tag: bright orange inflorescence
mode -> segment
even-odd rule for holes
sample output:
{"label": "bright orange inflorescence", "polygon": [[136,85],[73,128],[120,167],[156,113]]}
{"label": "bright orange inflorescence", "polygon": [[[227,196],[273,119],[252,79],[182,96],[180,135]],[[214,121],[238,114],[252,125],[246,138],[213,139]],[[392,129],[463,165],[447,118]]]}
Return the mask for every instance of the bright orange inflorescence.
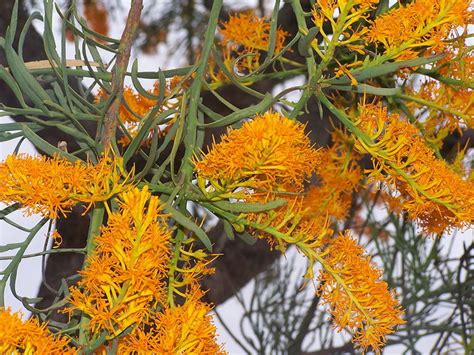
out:
{"label": "bright orange inflorescence", "polygon": [[[257,50],[264,51],[268,51],[270,43],[270,22],[264,18],[259,17],[253,12],[232,14],[227,21],[222,23],[222,27],[218,30],[222,36],[221,44],[225,45],[229,45],[234,49],[238,49],[239,46],[243,46],[246,53],[253,53]],[[288,34],[281,29],[277,29],[275,41],[275,52],[278,53],[283,48],[285,39]]]}
{"label": "bright orange inflorescence", "polygon": [[232,193],[237,187],[245,187],[260,190],[285,191],[301,191],[305,179],[310,177],[314,171],[318,156],[317,150],[311,147],[309,139],[304,132],[304,125],[296,121],[284,117],[278,113],[268,112],[262,115],[257,116],[252,120],[243,124],[241,128],[229,131],[218,144],[214,143],[207,154],[200,160],[195,163],[196,169],[200,179],[206,179],[210,181],[217,193]]}
{"label": "bright orange inflorescence", "polygon": [[416,98],[417,101],[407,103],[407,105],[412,111],[416,113],[418,109],[423,118],[419,120],[425,131],[424,136],[436,144],[441,147],[444,137],[448,134],[456,130],[460,131],[467,127],[474,128],[474,91],[467,86],[474,81],[474,56],[471,49],[469,50],[463,38],[460,39],[452,43],[444,58],[437,62],[438,72],[443,77],[459,81],[460,85],[449,85],[443,82],[433,79],[425,79],[417,88],[407,88],[408,93]]}
{"label": "bright orange inflorescence", "polygon": [[390,114],[380,105],[360,105],[357,124],[371,139],[373,143],[366,143],[358,137],[356,147],[361,153],[371,153],[375,167],[369,171],[371,179],[386,184],[391,191],[398,195],[391,202],[398,204],[392,208],[406,211],[411,219],[417,220],[426,233],[437,234],[449,229],[466,227],[474,223],[474,184],[463,179],[449,168],[445,162],[436,158],[433,153],[427,146],[416,127],[395,114]]}
{"label": "bright orange inflorescence", "polygon": [[[222,23],[218,31],[222,37],[221,44],[223,45],[222,52],[224,64],[232,73],[236,67],[240,72],[253,71],[259,67],[261,52],[265,52],[269,50],[270,46],[270,35],[271,23],[266,19],[258,16],[253,12],[242,12],[230,16],[228,20]],[[278,27],[275,34],[275,42],[274,53],[277,54],[282,51],[288,33]],[[212,60],[209,73],[215,82],[223,81],[227,80],[226,75],[221,71],[214,69],[215,64]],[[232,68],[232,62],[240,56],[246,56],[235,63],[235,68]]]}
{"label": "bright orange inflorescence", "polygon": [[371,263],[370,257],[366,256],[363,248],[347,234],[342,234],[332,240],[322,256],[323,269],[319,277],[320,284],[318,292],[324,303],[329,304],[331,313],[336,329],[341,330],[347,328],[354,332],[353,339],[365,352],[370,347],[377,352],[386,342],[386,336],[394,332],[395,327],[405,322],[402,320],[403,312],[393,293],[389,291],[387,283],[381,279],[383,273]]}
{"label": "bright orange inflorescence", "polygon": [[87,259],[87,266],[80,273],[83,277],[78,286],[71,289],[70,303],[74,306],[69,310],[79,309],[90,317],[89,328],[94,335],[106,330],[110,338],[117,336],[128,327],[148,321],[153,316],[158,306],[162,304],[164,299],[164,286],[163,279],[166,275],[169,255],[169,244],[170,233],[163,220],[165,216],[160,212],[161,208],[158,197],[151,196],[146,187],[142,190],[135,188],[120,195],[119,211],[108,216],[108,224],[95,239],[96,247],[93,254]]}
{"label": "bright orange inflorescence", "polygon": [[402,5],[376,18],[365,37],[369,43],[378,43],[384,46],[386,55],[400,60],[418,57],[418,50],[429,48],[433,51],[439,53],[445,48],[451,31],[458,27],[471,23],[473,18],[470,0],[416,0],[406,5]]}
{"label": "bright orange inflorescence", "polygon": [[[367,31],[367,26],[363,26],[363,22],[367,20],[369,14],[375,7],[379,0],[355,0],[350,1],[344,0],[317,0],[312,9],[312,21],[318,29],[326,49],[332,52],[335,46],[346,46],[351,50],[357,51],[362,54],[364,46],[361,38]],[[324,60],[332,59],[326,57],[327,53],[322,53],[316,45],[312,47],[320,56]],[[362,63],[357,61],[348,66],[355,66]],[[329,26],[331,27],[331,31],[324,30]],[[336,37],[329,36],[336,33]]]}
{"label": "bright orange inflorescence", "polygon": [[155,319],[149,323],[146,331],[140,328],[135,329],[131,334],[120,338],[118,348],[118,353],[134,353],[173,354],[225,354],[225,352],[216,340],[216,329],[212,322],[212,317],[209,313],[211,309],[209,305],[200,301],[203,293],[196,289],[194,293],[189,295],[183,305],[172,307],[167,307],[159,313]]}
{"label": "bright orange inflorescence", "polygon": [[40,324],[36,318],[31,318],[26,321],[22,321],[20,313],[12,313],[10,309],[6,309],[0,308],[0,353],[5,354],[72,354],[76,354],[75,348],[69,346],[69,341],[66,337],[56,336],[46,328],[46,323]]}
{"label": "bright orange inflorescence", "polygon": [[[119,117],[125,128],[127,134],[122,135],[118,141],[122,146],[126,146],[130,144],[130,139],[128,135],[133,139],[138,133],[141,128],[144,121],[150,111],[157,106],[160,89],[160,84],[157,80],[152,89],[147,92],[157,99],[148,97],[135,91],[129,86],[124,87],[122,101],[119,110]],[[173,77],[164,84],[164,96],[170,94],[180,82],[179,77]],[[163,101],[157,112],[161,112],[166,109],[177,108],[180,104],[179,99],[173,100],[168,98]],[[163,131],[159,128],[152,128],[146,137],[144,144],[150,143],[151,137],[156,134],[161,138]],[[108,99],[109,95],[101,88],[98,92],[95,98],[95,103],[98,104]],[[182,84],[184,87],[187,83]]]}
{"label": "bright orange inflorescence", "polygon": [[86,203],[89,207],[96,202],[106,200],[125,189],[125,182],[119,181],[126,176],[122,175],[120,159],[104,156],[96,165],[84,164],[78,161],[73,163],[57,156],[50,158],[42,156],[18,155],[9,155],[4,163],[0,164],[0,200],[6,203],[18,203],[25,207],[27,214],[39,213],[46,217],[54,219],[61,215],[65,215],[73,206],[79,203]]}
{"label": "bright orange inflorescence", "polygon": [[[362,177],[362,172],[359,166],[356,162],[357,156],[352,152],[341,142],[336,140],[331,147],[322,149],[320,152],[319,160],[316,171],[319,181],[317,185],[312,185],[304,199],[304,206],[308,208],[304,216],[313,217],[317,215],[325,216],[340,220],[346,217],[350,207],[352,198],[352,192],[359,188]],[[336,135],[333,135],[333,139],[336,139]]]}

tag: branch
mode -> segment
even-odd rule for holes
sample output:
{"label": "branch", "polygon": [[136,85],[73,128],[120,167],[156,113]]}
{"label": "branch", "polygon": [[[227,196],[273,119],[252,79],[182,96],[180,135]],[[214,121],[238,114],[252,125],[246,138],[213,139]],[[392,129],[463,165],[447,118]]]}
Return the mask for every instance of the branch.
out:
{"label": "branch", "polygon": [[126,25],[122,34],[115,65],[112,74],[112,87],[111,92],[112,102],[106,113],[104,121],[104,130],[101,142],[106,149],[110,144],[112,139],[115,135],[119,110],[123,94],[124,79],[129,61],[132,45],[135,38],[138,27],[143,6],[143,0],[132,0],[131,7],[127,19]]}

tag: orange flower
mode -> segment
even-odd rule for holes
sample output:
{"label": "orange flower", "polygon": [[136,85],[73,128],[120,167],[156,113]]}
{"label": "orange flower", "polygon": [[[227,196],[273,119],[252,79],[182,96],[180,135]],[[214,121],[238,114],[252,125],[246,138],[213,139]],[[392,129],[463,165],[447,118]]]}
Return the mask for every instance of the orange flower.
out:
{"label": "orange flower", "polygon": [[209,305],[197,300],[192,299],[188,299],[183,306],[179,306],[165,309],[159,316],[156,323],[157,326],[156,331],[157,353],[166,354],[225,354],[222,348],[217,344],[216,337],[216,329],[212,322],[212,317],[208,314],[212,308]]}
{"label": "orange flower", "polygon": [[376,181],[385,183],[391,191],[397,194],[397,198],[402,209],[407,212],[410,218],[417,220],[425,232],[437,234],[452,228],[462,228],[471,225],[474,221],[474,186],[472,182],[466,181],[450,169],[445,162],[435,158],[434,154],[427,146],[416,128],[410,123],[401,119],[398,115],[387,113],[386,109],[378,105],[361,105],[357,125],[370,137],[371,143],[358,137],[355,147],[359,152],[372,154],[375,167],[369,170],[371,178]]}
{"label": "orange flower", "polygon": [[31,318],[26,321],[22,321],[20,313],[11,313],[10,309],[0,308],[0,353],[5,354],[21,354],[19,353],[31,354],[35,353],[42,354],[77,354],[76,348],[69,346],[69,342],[66,337],[56,336],[46,328],[46,323],[40,324],[36,318]]}
{"label": "orange flower", "polygon": [[200,180],[207,179],[213,184],[216,194],[231,193],[234,189],[242,186],[251,188],[281,191],[301,191],[305,179],[309,178],[314,171],[318,158],[318,153],[316,149],[312,148],[308,137],[304,134],[304,125],[298,122],[284,117],[277,113],[268,112],[263,115],[256,116],[252,121],[244,123],[241,128],[229,131],[218,144],[214,143],[208,153],[200,160],[195,163],[196,169]]}
{"label": "orange flower", "polygon": [[120,181],[123,176],[120,159],[105,156],[95,165],[83,164],[79,162],[73,163],[59,157],[48,158],[43,156],[15,155],[9,155],[4,163],[0,164],[0,180],[2,184],[0,188],[0,201],[7,203],[19,203],[26,208],[26,214],[39,213],[51,219],[57,218],[60,214],[65,215],[75,204],[82,203],[93,204],[94,202],[107,200],[124,189],[124,183]]}
{"label": "orange flower", "polygon": [[[222,23],[222,26],[218,30],[222,37],[221,43],[223,46],[222,51],[223,61],[227,68],[232,72],[235,68],[231,68],[233,61],[239,56],[249,54],[234,64],[240,72],[256,70],[259,66],[260,60],[260,51],[269,51],[270,41],[270,32],[271,24],[267,19],[259,17],[253,12],[242,12],[230,16],[228,21]],[[285,40],[289,33],[279,28],[276,31],[274,53],[277,54],[283,49]],[[214,82],[224,81],[227,79],[223,72],[215,69],[215,62],[211,60],[209,73]]]}
{"label": "orange flower", "polygon": [[471,2],[470,0],[416,0],[406,5],[401,5],[378,17],[373,23],[366,35],[366,40],[370,43],[377,43],[382,44],[385,48],[385,54],[394,58],[403,59],[417,58],[419,49],[428,47],[437,52],[442,51],[446,45],[443,41],[447,39],[451,31],[457,27],[466,25],[472,21],[472,11],[469,9]]}
{"label": "orange flower", "polygon": [[342,234],[331,241],[326,251],[320,255],[320,260],[324,268],[319,275],[320,284],[318,292],[324,303],[329,304],[331,313],[336,329],[341,330],[346,328],[354,332],[353,339],[365,352],[370,347],[377,352],[386,342],[386,336],[394,332],[397,326],[404,323],[401,317],[404,313],[401,308],[393,293],[389,291],[387,283],[381,280],[382,272],[371,263],[370,257],[364,255],[364,249],[360,246],[347,234]]}
{"label": "orange flower", "polygon": [[[238,48],[240,45],[244,46],[244,53],[256,52],[256,50],[264,51],[268,51],[270,42],[270,22],[263,18],[259,17],[253,12],[246,12],[242,13],[238,13],[230,16],[228,21],[224,22],[219,30],[222,37],[221,43],[224,45],[230,45],[234,48]],[[275,53],[279,53],[284,46],[285,39],[288,35],[288,33],[281,29],[277,29],[276,33],[275,48]]]}
{"label": "orange flower", "polygon": [[[142,126],[144,120],[150,111],[157,105],[158,101],[147,97],[135,91],[130,87],[126,86],[123,92],[122,104],[119,109],[119,117],[125,128],[124,130],[133,138],[137,135]],[[178,108],[180,104],[179,99],[173,100],[169,99],[162,103],[158,111],[161,112],[165,109]],[[177,77],[173,77],[165,84],[164,95],[168,95],[181,80]],[[156,128],[152,128],[145,140],[144,144],[149,144],[152,137],[156,134],[161,137],[165,129]],[[98,104],[108,98],[108,94],[101,88],[95,98],[95,103]],[[124,133],[118,141],[122,146],[126,146],[130,144],[130,138]],[[158,98],[159,90],[159,81],[156,81],[152,90],[147,91]],[[188,83],[183,83],[184,87]],[[170,124],[171,120],[167,123]]]}
{"label": "orange flower", "polygon": [[316,185],[311,186],[304,200],[304,206],[308,208],[305,216],[312,217],[319,215],[332,217],[339,220],[344,218],[348,212],[351,204],[352,196],[352,192],[358,188],[362,175],[361,169],[357,164],[355,154],[351,152],[340,142],[336,142],[329,148],[325,148],[321,150],[316,172],[320,182]]}
{"label": "orange flower", "polygon": [[118,349],[119,353],[137,353],[172,354],[224,354],[226,353],[216,341],[216,329],[212,322],[212,317],[209,313],[212,307],[198,299],[202,296],[202,292],[196,289],[193,294],[189,295],[184,305],[164,309],[157,317],[148,324],[148,329],[146,332],[142,329],[136,329],[129,335],[120,338]]}
{"label": "orange flower", "polygon": [[79,309],[90,317],[90,329],[93,334],[99,334],[105,330],[112,339],[128,327],[147,321],[164,299],[164,285],[162,281],[166,274],[169,255],[168,245],[170,233],[166,226],[158,198],[150,194],[145,186],[142,191],[137,188],[121,194],[120,211],[109,215],[107,226],[102,229],[101,234],[95,239],[96,248],[93,254],[88,258],[85,270],[79,273],[83,276],[77,287],[72,287],[70,302],[73,306],[69,310]]}

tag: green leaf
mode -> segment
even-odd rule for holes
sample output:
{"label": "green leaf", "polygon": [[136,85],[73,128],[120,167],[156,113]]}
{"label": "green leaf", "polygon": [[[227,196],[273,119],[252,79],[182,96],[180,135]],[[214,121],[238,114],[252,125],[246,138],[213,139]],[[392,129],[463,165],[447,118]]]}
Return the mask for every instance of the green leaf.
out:
{"label": "green leaf", "polygon": [[47,142],[27,126],[22,123],[22,130],[26,138],[30,140],[33,145],[41,151],[51,156],[57,154],[66,159],[72,162],[78,161],[80,159],[73,155],[63,151]]}
{"label": "green leaf", "polygon": [[269,109],[273,105],[274,101],[273,96],[269,93],[267,93],[261,102],[255,105],[248,107],[236,112],[234,112],[220,119],[210,123],[202,124],[202,126],[209,127],[218,127],[230,125],[239,121],[245,118],[248,118],[265,111]]}
{"label": "green leaf", "polygon": [[236,233],[239,238],[245,243],[249,245],[254,245],[257,241],[258,239],[253,236],[251,236],[248,232],[244,232],[242,233]]}
{"label": "green leaf", "polygon": [[124,165],[129,161],[139,148],[142,142],[146,135],[148,135],[151,128],[163,119],[177,112],[176,110],[170,110],[163,112],[156,116],[150,114],[145,120],[137,135],[136,135],[127,148],[123,156]]}
{"label": "green leaf", "polygon": [[[439,60],[444,57],[444,54],[438,54],[440,55],[424,57],[403,61],[380,64],[380,65],[371,66],[367,68],[362,68],[359,70],[355,70],[351,72],[351,73],[358,82],[361,82],[371,78],[378,77],[391,73],[405,67],[414,67],[438,61]],[[327,81],[328,83],[341,85],[346,84],[350,84],[351,80],[347,75],[345,75],[339,78],[334,78]]]}
{"label": "green leaf", "polygon": [[231,240],[235,240],[235,237],[233,228],[231,224],[227,220],[223,219],[221,220],[223,224],[224,231],[227,237]]}
{"label": "green leaf", "polygon": [[4,245],[0,245],[0,253],[2,253],[11,250],[17,249],[23,246],[23,242],[19,242],[21,243],[12,243]]}
{"label": "green leaf", "polygon": [[319,28],[315,27],[312,27],[305,36],[300,39],[298,43],[298,50],[299,54],[306,58],[311,56],[312,54],[312,50],[311,43],[317,35],[319,32]]}
{"label": "green leaf", "polygon": [[401,88],[384,88],[376,87],[366,84],[359,84],[356,86],[344,86],[334,85],[329,88],[342,91],[348,91],[362,93],[377,95],[382,96],[393,96],[401,93]]}
{"label": "green leaf", "polygon": [[147,98],[158,102],[158,96],[152,94],[144,88],[138,79],[138,63],[137,59],[135,59],[132,65],[131,78],[133,84],[135,88],[138,92],[141,95]]}
{"label": "green leaf", "polygon": [[243,213],[262,212],[270,210],[283,206],[287,204],[287,200],[274,200],[264,204],[260,203],[252,202],[236,202],[220,201],[212,202],[215,206],[223,210],[228,211],[234,213]]}
{"label": "green leaf", "polygon": [[171,215],[171,218],[177,222],[178,224],[194,233],[203,244],[207,248],[209,252],[212,252],[212,245],[210,240],[206,233],[188,217],[187,217],[179,211],[172,207],[168,205],[164,209],[165,212]]}

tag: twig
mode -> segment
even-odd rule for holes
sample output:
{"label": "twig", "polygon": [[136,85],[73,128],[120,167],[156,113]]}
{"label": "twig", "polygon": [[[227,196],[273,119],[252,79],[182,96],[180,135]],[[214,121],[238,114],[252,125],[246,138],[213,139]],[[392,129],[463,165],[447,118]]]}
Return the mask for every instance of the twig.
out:
{"label": "twig", "polygon": [[101,142],[105,150],[108,148],[115,135],[120,105],[123,94],[124,77],[126,73],[127,67],[129,62],[132,44],[138,28],[143,5],[143,0],[132,0],[132,1],[126,24],[123,32],[121,38],[116,61],[112,74],[112,81],[111,96],[113,100],[109,108],[106,113],[104,120],[104,129]]}

